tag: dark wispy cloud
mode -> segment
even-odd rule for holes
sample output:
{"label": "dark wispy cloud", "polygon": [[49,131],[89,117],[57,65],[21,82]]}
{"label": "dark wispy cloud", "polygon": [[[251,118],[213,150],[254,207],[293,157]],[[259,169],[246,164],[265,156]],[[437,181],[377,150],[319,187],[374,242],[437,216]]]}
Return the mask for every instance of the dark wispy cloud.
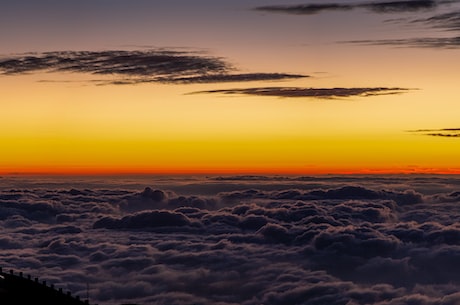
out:
{"label": "dark wispy cloud", "polygon": [[398,94],[406,92],[411,89],[401,88],[374,87],[364,88],[311,88],[289,87],[263,87],[261,88],[252,88],[230,89],[214,90],[194,92],[194,94],[198,94],[202,93],[207,94],[211,94],[215,93],[220,94],[234,95],[241,94],[245,95],[268,96],[291,98],[299,98],[303,97],[310,98],[321,98],[325,99],[355,97],[364,97],[380,95]]}
{"label": "dark wispy cloud", "polygon": [[410,23],[415,24],[421,24],[426,25],[433,28],[440,29],[448,31],[460,31],[460,11],[454,11],[435,15],[428,18],[422,18],[411,20]]}
{"label": "dark wispy cloud", "polygon": [[255,7],[255,10],[267,12],[292,14],[301,15],[309,15],[316,14],[328,11],[347,11],[357,9],[365,9],[377,13],[387,13],[412,12],[422,10],[428,10],[436,8],[438,4],[445,3],[445,1],[423,0],[414,0],[410,1],[386,1],[366,2],[344,3],[321,3],[298,5],[276,5]]}
{"label": "dark wispy cloud", "polygon": [[460,137],[460,128],[446,128],[442,129],[427,129],[411,130],[407,132],[409,132],[420,135],[432,136],[437,137],[442,137],[453,138]]}
{"label": "dark wispy cloud", "polygon": [[442,1],[422,0],[412,0],[414,1],[408,0],[410,1],[400,1],[374,2],[364,3],[358,6],[365,8],[377,13],[387,13],[408,12],[412,12],[422,10],[427,10],[434,9],[438,4],[443,3]]}
{"label": "dark wispy cloud", "polygon": [[344,4],[336,4],[332,3],[328,4],[324,3],[325,4],[317,4],[295,5],[280,5],[264,6],[256,7],[255,10],[267,12],[278,13],[282,13],[302,15],[309,15],[316,14],[320,13],[324,11],[335,11],[340,10],[342,11],[354,9],[354,5]]}
{"label": "dark wispy cloud", "polygon": [[31,72],[35,72],[40,70],[78,72],[85,72],[95,74],[115,74],[133,76],[177,76],[227,72],[230,68],[226,62],[219,58],[208,57],[175,51],[164,51],[160,50],[142,51],[111,51],[80,51],[48,52],[4,59],[0,63],[0,68],[4,74],[17,74]]}
{"label": "dark wispy cloud", "polygon": [[279,73],[244,73],[238,74],[232,73],[230,74],[210,74],[197,76],[169,78],[167,77],[161,77],[154,79],[126,79],[109,82],[111,84],[134,84],[158,82],[165,83],[185,84],[202,83],[215,83],[238,82],[265,81],[272,81],[293,79],[310,77],[307,75]]}
{"label": "dark wispy cloud", "polygon": [[435,37],[398,39],[371,40],[361,40],[347,41],[342,43],[356,44],[359,45],[376,45],[378,46],[385,45],[397,47],[403,47],[430,48],[451,49],[460,48],[460,36],[457,37]]}
{"label": "dark wispy cloud", "polygon": [[245,73],[241,74],[222,74],[204,75],[193,77],[176,78],[172,81],[182,83],[207,83],[230,82],[236,82],[259,81],[265,81],[278,80],[300,78],[309,77],[305,75],[296,74],[276,73]]}
{"label": "dark wispy cloud", "polygon": [[[384,1],[362,2],[336,3],[320,3],[300,5],[280,5],[262,6],[255,8],[255,10],[268,12],[303,15],[310,15],[330,11],[347,11],[357,9],[365,9],[375,13],[392,13],[422,11],[426,11],[433,10],[439,6],[447,4],[457,3],[460,1],[454,0],[437,1],[431,0],[415,0],[411,1]],[[459,48],[460,44],[460,36],[455,36],[447,37],[414,37],[402,39],[364,40],[345,41],[345,43],[360,45],[385,45],[399,47],[434,48],[447,49]],[[437,14],[429,17],[393,19],[388,21],[411,25],[424,26],[428,28],[442,30],[447,32],[460,31],[460,11],[456,10],[450,12]]]}
{"label": "dark wispy cloud", "polygon": [[130,84],[152,82],[175,83],[207,83],[230,82],[241,82],[267,80],[279,80],[306,77],[306,75],[278,73],[237,73],[236,69],[222,58],[207,56],[198,53],[166,50],[145,50],[123,51],[119,50],[97,51],[75,51],[49,52],[8,57],[0,59],[0,72],[5,75],[10,75],[43,72],[59,72],[88,73],[96,75],[114,75],[118,79],[106,81],[97,81],[103,84]]}
{"label": "dark wispy cloud", "polygon": [[[378,46],[385,45],[397,47],[434,48],[445,49],[455,49],[460,47],[460,36],[448,36],[444,35],[438,37],[434,36],[428,37],[412,37],[399,39],[363,40],[345,41],[344,43],[363,45],[376,45]],[[424,27],[428,29],[440,30],[449,33],[455,33],[460,31],[460,11],[456,10],[451,12],[437,14],[430,17],[418,18],[407,18],[387,20],[390,22],[412,26]],[[457,1],[445,1],[449,3],[459,2]]]}

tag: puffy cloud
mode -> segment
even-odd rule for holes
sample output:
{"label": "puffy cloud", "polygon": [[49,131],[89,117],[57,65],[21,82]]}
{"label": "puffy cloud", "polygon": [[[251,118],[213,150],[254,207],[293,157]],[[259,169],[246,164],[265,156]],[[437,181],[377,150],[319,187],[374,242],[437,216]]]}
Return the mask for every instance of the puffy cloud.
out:
{"label": "puffy cloud", "polygon": [[218,195],[225,200],[230,201],[249,199],[267,199],[290,200],[313,200],[336,199],[344,200],[355,199],[384,200],[393,200],[402,205],[409,204],[419,203],[423,201],[423,195],[412,190],[406,190],[401,192],[389,190],[375,190],[366,188],[359,186],[353,186],[351,185],[338,188],[324,189],[316,189],[305,191],[296,189],[292,189],[277,191],[264,191],[252,189],[248,190],[231,192],[223,192]]}
{"label": "puffy cloud", "polygon": [[317,235],[313,242],[316,249],[334,253],[339,253],[345,256],[354,256],[370,258],[373,257],[382,257],[389,256],[399,246],[400,242],[396,237],[391,236],[387,236],[373,229],[364,226],[362,227],[350,226],[346,227],[330,228]]}
{"label": "puffy cloud", "polygon": [[[37,197],[32,196],[20,195],[17,197],[11,197],[11,193],[3,196],[3,198],[8,198],[8,200],[0,200],[0,219],[6,219],[14,215],[19,215],[27,219],[45,222],[49,222],[53,220],[59,210],[59,204],[55,202],[55,204],[44,201],[39,201]],[[30,202],[33,200],[38,200],[35,202]]]}
{"label": "puffy cloud", "polygon": [[196,196],[180,196],[175,198],[171,198],[168,202],[168,207],[172,208],[187,207],[193,207],[201,209],[215,209],[218,204],[218,202],[213,198],[207,198]]}
{"label": "puffy cloud", "polygon": [[193,92],[195,94],[215,94],[238,95],[242,94],[245,95],[268,96],[291,98],[311,98],[332,99],[337,98],[360,97],[395,94],[399,94],[407,92],[410,89],[402,88],[373,87],[367,88],[310,88],[288,87],[262,87],[260,88],[223,89]]}
{"label": "puffy cloud", "polygon": [[122,200],[119,203],[119,208],[123,211],[131,212],[136,211],[161,208],[165,206],[168,194],[160,190],[154,190],[150,187],[146,187],[142,192],[135,194],[131,194],[124,196]]}
{"label": "puffy cloud", "polygon": [[219,202],[214,198],[210,197],[188,196],[180,196],[170,191],[154,190],[147,186],[142,192],[134,194],[130,194],[123,197],[118,204],[118,206],[122,211],[127,212],[160,209],[174,209],[184,207],[188,207],[204,209],[215,209]]}
{"label": "puffy cloud", "polygon": [[264,226],[257,232],[261,234],[266,238],[273,241],[285,243],[286,242],[290,242],[291,238],[288,231],[289,230],[284,227],[276,224],[268,224]]}
{"label": "puffy cloud", "polygon": [[105,217],[99,220],[94,224],[94,228],[121,229],[155,228],[160,227],[176,227],[189,226],[193,223],[184,215],[180,213],[176,213],[167,211],[150,211],[148,212],[142,212],[137,214],[126,216],[120,219],[116,219],[109,217]]}

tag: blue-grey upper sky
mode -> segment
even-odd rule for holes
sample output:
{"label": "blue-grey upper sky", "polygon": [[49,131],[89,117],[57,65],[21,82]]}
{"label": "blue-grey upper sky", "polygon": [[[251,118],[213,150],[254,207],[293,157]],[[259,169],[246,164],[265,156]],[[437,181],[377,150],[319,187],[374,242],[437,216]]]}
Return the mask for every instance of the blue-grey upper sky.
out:
{"label": "blue-grey upper sky", "polygon": [[[3,2],[0,14],[0,35],[2,42],[1,52],[19,51],[85,48],[109,48],[124,45],[189,46],[207,48],[247,43],[258,44],[269,39],[275,43],[286,42],[293,44],[309,44],[312,35],[335,35],[327,29],[335,29],[341,33],[336,27],[354,28],[364,30],[362,26],[371,20],[391,19],[396,14],[397,18],[429,13],[450,6],[443,1],[370,1],[366,2],[346,1],[334,1],[326,3],[314,1],[305,1],[289,6],[274,0],[266,1],[197,1],[170,0],[148,1],[103,0],[89,1],[20,1]],[[292,18],[292,16],[282,16],[282,12],[290,14],[342,13],[331,17],[314,18],[312,15],[309,22],[306,18]],[[366,10],[372,14],[363,15]],[[355,14],[359,15],[357,20]]]}

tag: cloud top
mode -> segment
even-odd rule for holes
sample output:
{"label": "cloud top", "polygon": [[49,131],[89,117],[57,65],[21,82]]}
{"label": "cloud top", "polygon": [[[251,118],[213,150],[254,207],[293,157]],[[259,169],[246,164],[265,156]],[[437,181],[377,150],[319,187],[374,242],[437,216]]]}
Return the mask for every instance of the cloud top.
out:
{"label": "cloud top", "polygon": [[0,228],[4,234],[0,238],[0,266],[36,276],[81,298],[89,292],[90,302],[109,305],[130,304],[217,304],[221,305],[296,304],[351,304],[358,305],[423,304],[428,305],[455,304],[459,302],[460,234],[458,205],[460,201],[460,179],[454,176],[386,176],[336,176],[302,177],[246,176],[177,178],[152,177],[63,179],[56,177],[46,181],[25,177],[3,178],[0,193]]}

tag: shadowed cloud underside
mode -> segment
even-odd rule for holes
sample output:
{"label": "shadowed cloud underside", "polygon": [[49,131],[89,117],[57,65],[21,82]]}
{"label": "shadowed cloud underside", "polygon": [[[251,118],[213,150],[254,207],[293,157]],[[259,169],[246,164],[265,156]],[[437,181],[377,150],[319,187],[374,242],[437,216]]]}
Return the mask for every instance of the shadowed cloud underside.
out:
{"label": "shadowed cloud underside", "polygon": [[426,18],[420,18],[409,21],[414,24],[420,24],[428,26],[437,29],[448,31],[460,31],[460,10],[439,14]]}
{"label": "shadowed cloud underside", "polygon": [[255,10],[267,12],[292,14],[301,15],[311,15],[329,11],[348,11],[356,9],[365,9],[375,13],[387,13],[412,12],[422,10],[428,10],[436,8],[441,3],[445,3],[445,1],[419,0],[415,0],[413,1],[392,1],[370,2],[342,3],[321,3],[298,5],[276,5],[255,7]]}
{"label": "shadowed cloud underside", "polygon": [[61,72],[88,73],[96,75],[115,75],[121,78],[114,81],[96,81],[103,84],[130,84],[154,82],[167,83],[206,83],[262,81],[289,79],[307,77],[306,75],[278,73],[234,73],[235,68],[223,59],[190,52],[183,52],[160,49],[162,50],[132,51],[113,50],[103,51],[73,51],[51,52],[7,57],[0,60],[0,71],[5,75],[13,75],[42,72]]}
{"label": "shadowed cloud underside", "polygon": [[411,89],[393,87],[395,88],[378,87],[370,88],[310,88],[288,87],[266,87],[262,88],[254,88],[232,89],[214,90],[194,92],[196,94],[211,94],[244,95],[267,96],[290,98],[303,98],[301,97],[330,99],[337,98],[344,98],[357,96],[360,97],[364,97],[380,95],[400,94],[406,92]]}
{"label": "shadowed cloud underside", "polygon": [[382,46],[384,45],[398,47],[426,48],[454,49],[459,48],[460,46],[460,37],[430,37],[425,38],[418,38],[396,39],[374,40],[363,40],[347,41],[343,43],[362,45],[367,45]]}
{"label": "shadowed cloud underside", "polygon": [[455,36],[448,36],[438,37],[434,36],[430,37],[413,37],[393,39],[377,39],[359,40],[343,41],[346,43],[361,45],[390,46],[400,47],[423,48],[455,49],[460,47],[460,36],[458,36],[460,29],[460,11],[456,10],[451,12],[437,14],[430,17],[420,18],[405,18],[387,21],[391,23],[402,24],[406,26],[411,27],[415,26],[427,29],[431,29],[448,33],[455,33]]}
{"label": "shadowed cloud underside", "polygon": [[432,136],[435,137],[440,137],[453,138],[460,137],[460,128],[445,128],[441,129],[425,129],[413,130],[407,131],[418,135]]}

